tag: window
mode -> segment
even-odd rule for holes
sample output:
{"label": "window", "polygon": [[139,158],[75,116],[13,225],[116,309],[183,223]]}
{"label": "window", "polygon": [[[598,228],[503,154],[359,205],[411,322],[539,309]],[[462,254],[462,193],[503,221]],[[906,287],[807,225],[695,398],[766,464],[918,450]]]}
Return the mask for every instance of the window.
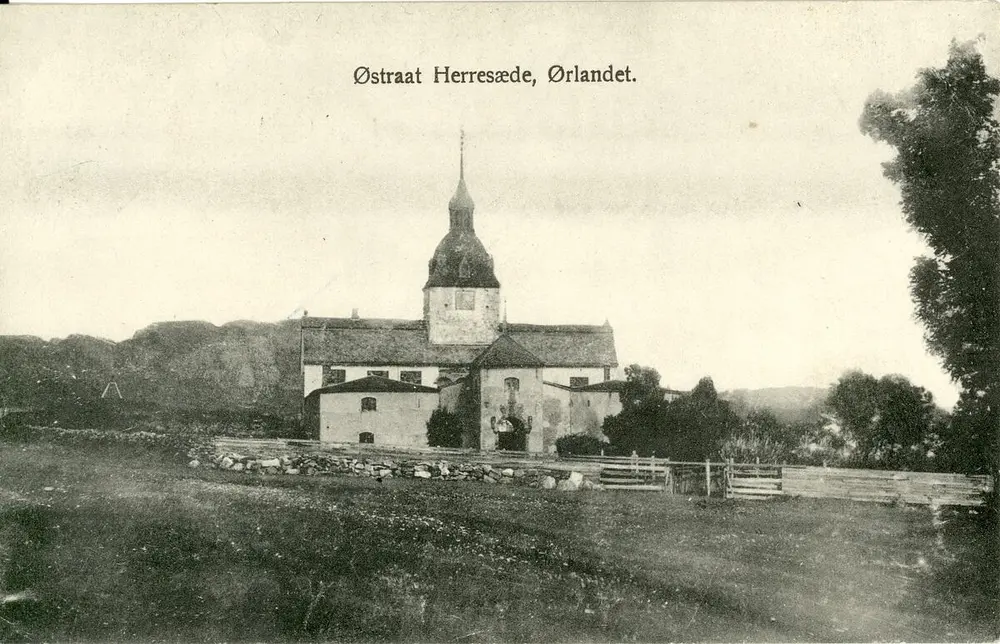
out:
{"label": "window", "polygon": [[370,411],[377,411],[377,403],[376,398],[372,397],[364,397],[361,401],[361,412]]}
{"label": "window", "polygon": [[610,381],[611,379],[611,370],[610,366],[605,366],[604,369],[604,381]]}
{"label": "window", "polygon": [[422,384],[422,372],[418,370],[412,371],[400,371],[400,381],[407,383],[419,385]]}
{"label": "window", "polygon": [[469,264],[467,258],[463,257],[459,267],[459,278],[471,278],[471,269]]}
{"label": "window", "polygon": [[379,377],[388,378],[390,373],[386,370],[368,370],[367,373],[368,376],[375,376]]}
{"label": "window", "polygon": [[358,442],[362,444],[374,444],[374,434],[371,432],[359,432],[359,438]]}
{"label": "window", "polygon": [[327,365],[323,365],[322,382],[322,386],[330,386],[346,382],[346,369],[341,369],[333,368]]}
{"label": "window", "polygon": [[504,384],[507,392],[519,392],[519,379],[514,377],[510,377],[505,379]]}
{"label": "window", "polygon": [[576,387],[583,387],[589,385],[589,377],[570,377],[570,386],[575,388]]}
{"label": "window", "polygon": [[475,310],[475,291],[471,289],[461,289],[456,291],[455,300],[455,308],[458,310]]}

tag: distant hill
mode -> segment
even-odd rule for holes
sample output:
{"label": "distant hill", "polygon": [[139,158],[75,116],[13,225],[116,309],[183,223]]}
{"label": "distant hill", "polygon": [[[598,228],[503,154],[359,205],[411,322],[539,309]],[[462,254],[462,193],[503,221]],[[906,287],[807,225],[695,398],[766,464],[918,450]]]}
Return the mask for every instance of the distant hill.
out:
{"label": "distant hill", "polygon": [[301,397],[298,319],[274,323],[239,321],[218,326],[198,321],[156,323],[137,332],[132,338],[119,342],[79,335],[48,341],[29,336],[0,336],[0,406],[30,406],[38,408],[85,406],[100,399],[105,387],[114,379],[124,399],[122,404],[130,409],[176,412],[242,411],[286,417],[297,415]]}
{"label": "distant hill", "polygon": [[820,412],[829,390],[827,388],[790,386],[756,389],[739,389],[722,392],[719,397],[732,402],[737,413],[744,416],[753,408],[765,408],[771,410],[779,420],[787,423],[810,422],[820,419]]}

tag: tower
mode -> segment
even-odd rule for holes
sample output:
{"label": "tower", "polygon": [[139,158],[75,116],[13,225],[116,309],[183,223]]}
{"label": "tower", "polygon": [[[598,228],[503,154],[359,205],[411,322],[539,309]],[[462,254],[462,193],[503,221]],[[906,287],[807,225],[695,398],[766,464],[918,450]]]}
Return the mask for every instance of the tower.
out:
{"label": "tower", "polygon": [[474,232],[474,203],[468,191],[464,178],[464,132],[460,142],[460,173],[458,186],[449,203],[449,231],[438,245],[429,263],[429,277],[424,287],[424,315],[430,344],[452,344],[485,345],[492,343],[497,337],[500,318],[500,285],[494,273],[493,260]]}

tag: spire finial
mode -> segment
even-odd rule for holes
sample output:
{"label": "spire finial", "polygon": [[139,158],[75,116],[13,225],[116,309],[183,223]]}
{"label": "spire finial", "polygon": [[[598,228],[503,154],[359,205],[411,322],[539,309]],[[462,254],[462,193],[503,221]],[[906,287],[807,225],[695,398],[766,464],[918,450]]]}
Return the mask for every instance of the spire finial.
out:
{"label": "spire finial", "polygon": [[464,128],[460,128],[460,179],[464,179]]}

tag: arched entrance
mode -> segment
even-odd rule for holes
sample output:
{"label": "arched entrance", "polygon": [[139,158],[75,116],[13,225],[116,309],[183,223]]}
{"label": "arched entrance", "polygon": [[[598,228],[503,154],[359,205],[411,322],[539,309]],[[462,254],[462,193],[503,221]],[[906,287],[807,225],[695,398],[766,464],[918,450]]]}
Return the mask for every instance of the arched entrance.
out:
{"label": "arched entrance", "polygon": [[505,432],[499,432],[497,435],[497,449],[509,451],[526,451],[527,439],[527,435],[523,421],[515,417],[509,417],[505,419],[513,426],[513,431]]}

